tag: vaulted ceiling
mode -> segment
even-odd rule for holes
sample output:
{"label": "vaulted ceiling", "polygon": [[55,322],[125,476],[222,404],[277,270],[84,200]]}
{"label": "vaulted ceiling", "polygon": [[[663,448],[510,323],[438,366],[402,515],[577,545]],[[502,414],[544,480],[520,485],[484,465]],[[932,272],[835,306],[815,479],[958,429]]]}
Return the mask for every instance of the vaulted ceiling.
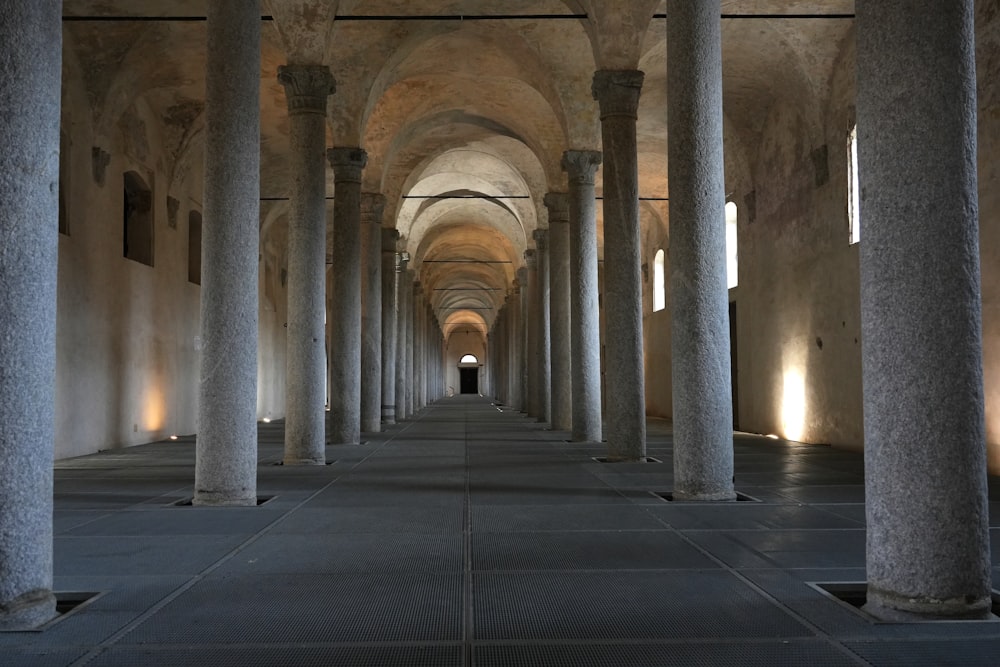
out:
{"label": "vaulted ceiling", "polygon": [[[511,287],[535,229],[547,227],[543,194],[567,189],[559,160],[566,149],[600,149],[599,118],[589,87],[596,69],[641,69],[646,72],[637,125],[644,237],[667,242],[666,85],[665,1],[659,0],[382,0],[263,0],[261,131],[262,244],[282,263],[289,187],[288,125],[284,90],[275,77],[279,64],[328,64],[338,82],[328,110],[329,145],[362,147],[369,153],[363,188],[387,195],[385,225],[396,229],[445,332],[467,324],[488,330]],[[206,0],[64,0],[66,51],[80,64],[96,136],[111,136],[129,107],[143,103],[160,119],[172,188],[194,172],[202,154]],[[765,119],[776,99],[792,100],[802,108],[810,132],[819,132],[835,63],[854,26],[850,19],[819,16],[853,14],[853,0],[722,0],[726,146],[752,165]],[[335,197],[331,170],[327,170],[328,194]]]}

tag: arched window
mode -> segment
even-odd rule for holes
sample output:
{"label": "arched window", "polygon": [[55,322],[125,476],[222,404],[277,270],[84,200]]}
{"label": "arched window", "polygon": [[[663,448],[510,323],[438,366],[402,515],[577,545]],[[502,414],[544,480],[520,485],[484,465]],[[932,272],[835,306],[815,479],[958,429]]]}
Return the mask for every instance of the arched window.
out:
{"label": "arched window", "polygon": [[200,212],[196,211],[190,211],[188,218],[189,225],[188,230],[188,281],[197,285],[201,285],[201,249],[202,227],[202,216]]}
{"label": "arched window", "polygon": [[857,125],[851,128],[848,138],[848,164],[849,168],[848,181],[848,208],[849,230],[849,244],[854,244],[860,241],[860,189],[858,171]]}
{"label": "arched window", "polygon": [[141,176],[135,170],[124,173],[123,184],[124,196],[123,219],[123,257],[151,266],[153,265],[153,226],[152,191]]}
{"label": "arched window", "polygon": [[659,249],[655,255],[654,260],[653,310],[653,313],[665,309],[665,254],[663,249]]}
{"label": "arched window", "polygon": [[478,364],[478,360],[475,356],[470,354],[466,354],[461,358],[459,363],[464,364]]}
{"label": "arched window", "polygon": [[727,202],[725,206],[726,238],[727,276],[728,288],[735,288],[738,284],[738,266],[737,205],[733,202]]}
{"label": "arched window", "polygon": [[67,200],[69,187],[70,167],[70,157],[69,153],[70,143],[67,133],[60,131],[59,185],[58,198],[59,207],[58,228],[59,233],[65,235],[69,235],[69,222],[67,204]]}

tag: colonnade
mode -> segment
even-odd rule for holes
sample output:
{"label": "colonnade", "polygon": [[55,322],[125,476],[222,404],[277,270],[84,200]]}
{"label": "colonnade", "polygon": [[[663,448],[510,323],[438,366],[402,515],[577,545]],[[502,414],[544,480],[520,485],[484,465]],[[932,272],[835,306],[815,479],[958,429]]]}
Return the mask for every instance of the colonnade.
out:
{"label": "colonnade", "polygon": [[[884,618],[984,617],[989,613],[990,575],[987,524],[975,142],[976,102],[972,0],[858,2],[858,115],[865,238],[860,251],[868,529],[869,611]],[[501,400],[586,442],[607,439],[609,460],[641,461],[645,453],[639,229],[635,121],[643,74],[635,70],[597,71],[592,89],[600,110],[604,153],[571,149],[563,156],[568,188],[548,196],[549,231],[540,228],[490,333],[489,386]],[[290,410],[286,463],[322,464],[324,442],[317,422],[322,302],[331,312],[329,443],[358,444],[362,433],[413,415],[443,394],[444,342],[429,299],[393,236],[382,234],[379,196],[360,191],[367,156],[359,146],[330,149],[335,186],[332,294],[325,295],[316,246],[322,247],[315,142],[332,80],[323,69],[290,65],[279,75],[289,94],[293,171],[304,175],[291,196],[288,396],[309,409]],[[61,2],[0,0],[0,59],[13,68],[0,99],[4,145],[0,173],[16,205],[2,211],[0,237],[14,239],[18,252],[0,252],[5,314],[0,323],[0,465],[0,629],[34,627],[55,615],[52,591],[51,485],[58,151]],[[260,0],[209,4],[202,299],[202,370],[194,502],[203,505],[256,505],[256,406]],[[676,494],[700,501],[733,499],[730,383],[724,254],[719,1],[668,0],[671,262]],[[606,429],[601,425],[595,174],[603,157],[607,355]],[[949,340],[946,354],[925,341]]]}

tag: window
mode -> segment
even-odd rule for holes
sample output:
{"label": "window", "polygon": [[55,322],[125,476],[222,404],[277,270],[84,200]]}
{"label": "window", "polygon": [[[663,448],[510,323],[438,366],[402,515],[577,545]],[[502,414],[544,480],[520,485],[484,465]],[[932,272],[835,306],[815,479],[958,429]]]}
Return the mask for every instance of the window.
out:
{"label": "window", "polygon": [[201,249],[202,227],[202,216],[200,212],[196,211],[190,211],[188,218],[188,281],[197,285],[201,285]]}
{"label": "window", "polygon": [[653,310],[653,313],[665,309],[665,253],[663,249],[659,249],[655,255],[654,260]]}
{"label": "window", "polygon": [[726,242],[727,274],[727,285],[730,290],[738,285],[738,247],[737,224],[738,211],[737,206],[734,202],[727,202],[725,206]]}
{"label": "window", "polygon": [[153,265],[153,233],[152,192],[141,176],[137,172],[132,171],[124,173],[123,248],[123,257],[151,266]]}
{"label": "window", "polygon": [[460,360],[459,364],[478,364],[478,360],[475,356],[470,354],[465,354]]}
{"label": "window", "polygon": [[860,241],[860,192],[858,168],[857,128],[855,124],[848,135],[848,163],[849,167],[848,192],[849,244],[854,244]]}
{"label": "window", "polygon": [[69,235],[69,225],[67,205],[67,201],[69,182],[69,157],[70,159],[69,150],[70,144],[68,136],[65,132],[60,132],[59,175],[59,179],[58,202],[59,206],[58,219],[58,230],[60,234]]}

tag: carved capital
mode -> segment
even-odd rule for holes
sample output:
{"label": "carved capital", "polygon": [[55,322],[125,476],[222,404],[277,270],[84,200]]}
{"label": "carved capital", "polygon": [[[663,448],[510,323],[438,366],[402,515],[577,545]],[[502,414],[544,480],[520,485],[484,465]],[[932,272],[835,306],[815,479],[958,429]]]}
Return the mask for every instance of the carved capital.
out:
{"label": "carved capital", "polygon": [[569,183],[580,185],[594,185],[596,172],[602,160],[602,153],[598,151],[586,150],[569,150],[564,152],[562,159],[562,169],[567,172]]}
{"label": "carved capital", "polygon": [[533,233],[533,238],[535,241],[536,247],[539,252],[546,250],[548,246],[548,237],[549,233],[547,229],[536,229]]}
{"label": "carved capital", "polygon": [[381,193],[362,193],[361,202],[361,220],[362,224],[367,224],[382,225],[384,210],[386,203],[386,199]]}
{"label": "carved capital", "polygon": [[395,255],[394,271],[397,273],[402,273],[406,272],[407,264],[409,260],[409,254],[404,252],[396,252]]}
{"label": "carved capital", "polygon": [[644,78],[644,73],[637,70],[598,70],[594,76],[592,84],[592,96],[598,101],[602,119],[618,116],[636,119],[639,99]]}
{"label": "carved capital", "polygon": [[543,201],[548,211],[548,216],[550,227],[554,223],[568,223],[569,213],[569,201],[568,194],[562,193],[551,192],[546,194]]}
{"label": "carved capital", "polygon": [[524,252],[524,257],[528,270],[535,270],[537,267],[537,255],[535,249],[529,249]]}
{"label": "carved capital", "polygon": [[327,98],[336,92],[336,83],[328,67],[321,65],[283,65],[278,68],[278,80],[284,86],[288,105],[289,115],[306,114],[316,114],[325,115],[327,106]]}
{"label": "carved capital", "polygon": [[351,182],[360,183],[362,172],[367,163],[367,154],[364,150],[359,148],[338,147],[328,149],[327,154],[328,159],[334,170],[335,182]]}

